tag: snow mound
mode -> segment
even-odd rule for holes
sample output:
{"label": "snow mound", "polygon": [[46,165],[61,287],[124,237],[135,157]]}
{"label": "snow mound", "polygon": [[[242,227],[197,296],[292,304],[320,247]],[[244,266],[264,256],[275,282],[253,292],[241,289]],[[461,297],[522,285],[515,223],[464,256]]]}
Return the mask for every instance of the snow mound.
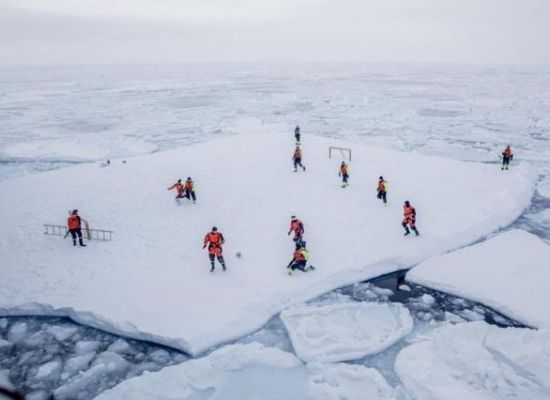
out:
{"label": "snow mound", "polygon": [[550,246],[534,235],[521,230],[513,230],[494,237],[482,243],[447,254],[433,257],[419,264],[406,275],[408,280],[487,305],[518,321],[530,326],[550,328],[550,314],[547,306],[550,302],[550,292],[547,285],[550,280]]}
{"label": "snow mound", "polygon": [[540,400],[550,398],[550,331],[513,328],[500,328],[481,322],[474,322],[443,327],[433,332],[416,343],[402,350],[396,358],[395,370],[411,397],[424,400],[456,400],[473,399],[486,400],[525,399]]}
{"label": "snow mound", "polygon": [[[330,290],[413,265],[430,256],[468,244],[515,220],[533,196],[536,177],[529,168],[521,166],[504,173],[496,166],[372,148],[354,144],[349,188],[341,189],[337,173],[340,160],[327,158],[328,146],[350,147],[349,143],[323,138],[303,136],[305,172],[293,173],[290,163],[294,145],[292,135],[260,124],[239,135],[159,153],[127,159],[127,164],[114,159],[109,169],[87,164],[0,182],[0,258],[3,262],[0,283],[0,314],[68,316],[78,322],[124,336],[158,342],[196,354],[212,346],[255,331],[282,309],[308,300]],[[44,235],[41,223],[65,224],[68,209],[77,208],[92,227],[115,230],[113,242],[89,242],[88,248],[74,248],[69,240]],[[318,268],[311,273],[288,276],[285,269],[294,248],[286,233],[292,214],[303,219],[312,263]],[[210,273],[207,253],[201,249],[203,236],[215,224],[226,237],[225,254],[229,271]],[[177,179],[192,176],[196,183],[197,204],[174,201],[174,193],[165,189]],[[402,200],[409,199],[417,209],[420,237],[402,237]],[[376,181],[381,174],[390,181],[389,204],[386,208],[375,198]],[[449,207],[451,203],[460,205],[460,218]]]}
{"label": "snow mound", "polygon": [[244,345],[240,344],[223,347],[203,358],[196,359],[152,373],[146,373],[139,377],[128,380],[98,396],[96,400],[123,400],[138,399],[142,400],[201,399],[225,399],[300,400],[335,400],[339,399],[358,400],[367,398],[384,399],[395,399],[394,392],[377,370],[357,365],[316,363],[305,366],[292,354],[254,342]]}
{"label": "snow mound", "polygon": [[283,311],[280,316],[288,332],[293,346],[298,356],[303,360],[309,362],[314,361],[331,362],[357,359],[369,355],[381,352],[411,332],[413,325],[413,321],[408,310],[403,305],[396,303],[378,303],[360,302],[318,306],[303,305]]}

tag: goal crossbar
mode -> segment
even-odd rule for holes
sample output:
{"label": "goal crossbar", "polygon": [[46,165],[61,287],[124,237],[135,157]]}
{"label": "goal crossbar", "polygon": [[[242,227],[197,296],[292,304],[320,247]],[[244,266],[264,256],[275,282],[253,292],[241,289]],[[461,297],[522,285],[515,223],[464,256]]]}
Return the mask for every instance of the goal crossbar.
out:
{"label": "goal crossbar", "polygon": [[332,158],[333,153],[335,152],[339,153],[342,157],[342,158],[346,159],[346,152],[348,156],[347,159],[351,162],[352,158],[351,148],[339,147],[334,146],[330,146],[329,149],[329,158]]}

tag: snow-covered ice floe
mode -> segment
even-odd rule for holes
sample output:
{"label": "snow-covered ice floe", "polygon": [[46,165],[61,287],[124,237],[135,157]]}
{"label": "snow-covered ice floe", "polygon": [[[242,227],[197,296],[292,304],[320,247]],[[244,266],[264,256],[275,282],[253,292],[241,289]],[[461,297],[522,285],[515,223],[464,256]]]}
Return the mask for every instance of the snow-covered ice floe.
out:
{"label": "snow-covered ice floe", "polygon": [[140,377],[132,378],[98,396],[97,400],[115,400],[138,399],[142,400],[185,399],[251,399],[274,400],[284,399],[295,400],[311,399],[319,400],[358,399],[373,398],[385,400],[396,399],[394,390],[377,370],[358,365],[316,363],[305,365],[292,354],[275,348],[265,347],[257,342],[244,345],[240,344],[223,347],[207,356],[164,369],[155,373],[145,373]]}
{"label": "snow-covered ice floe", "polygon": [[[304,162],[308,171],[293,173],[291,164],[294,142],[292,134],[263,125],[247,128],[247,133],[164,152],[127,159],[125,164],[115,159],[107,169],[88,164],[0,182],[0,260],[0,315],[63,315],[90,326],[139,339],[151,340],[196,354],[216,344],[234,339],[261,327],[270,317],[291,305],[306,301],[330,290],[416,264],[427,257],[468,244],[515,220],[529,203],[535,189],[536,175],[525,165],[503,173],[497,165],[480,164],[353,145],[350,186],[342,190],[337,173],[340,159],[327,157],[329,146],[351,146],[345,142],[310,136],[303,137]],[[43,235],[42,223],[65,224],[68,209],[78,208],[93,228],[114,230],[113,242],[89,242],[87,249],[74,248],[69,240]],[[306,239],[316,271],[288,276],[285,269],[294,248],[287,234],[291,214],[305,222]],[[206,251],[201,250],[204,234],[215,224],[226,237],[225,254],[229,271],[210,273]],[[174,200],[174,193],[165,189],[178,178],[194,177],[198,199],[197,204]],[[402,237],[402,201],[409,199],[416,208],[420,237]],[[374,195],[379,174],[389,181],[389,206],[384,207]]]}
{"label": "snow-covered ice floe", "polygon": [[401,381],[412,398],[426,400],[461,400],[468,399],[491,400],[517,399],[541,400],[550,398],[550,331],[546,329],[538,331],[524,328],[501,328],[481,322],[470,322],[441,328],[420,339],[420,341],[402,350],[396,358],[395,369]]}
{"label": "snow-covered ice floe", "polygon": [[350,360],[381,352],[411,332],[413,327],[413,321],[408,310],[401,303],[347,302],[339,304],[317,306],[311,305],[298,306],[286,310],[281,313],[281,318],[286,327],[297,355],[303,360],[308,362],[315,361],[329,362]]}
{"label": "snow-covered ice floe", "polygon": [[550,328],[550,314],[548,307],[550,300],[550,292],[547,285],[550,280],[550,246],[536,236],[521,230],[512,230],[494,237],[482,243],[446,254],[433,257],[419,264],[407,274],[407,279],[416,283],[482,303],[518,321],[530,326]]}

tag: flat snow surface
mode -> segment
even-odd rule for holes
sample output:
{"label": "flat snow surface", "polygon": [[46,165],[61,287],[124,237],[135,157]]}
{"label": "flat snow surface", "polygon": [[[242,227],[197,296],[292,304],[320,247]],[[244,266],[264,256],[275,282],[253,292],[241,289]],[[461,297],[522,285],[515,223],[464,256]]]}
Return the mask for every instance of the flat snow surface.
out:
{"label": "flat snow surface", "polygon": [[398,303],[377,303],[363,302],[357,303],[347,302],[345,303],[317,306],[307,305],[290,308],[282,312],[280,316],[287,330],[296,354],[304,361],[317,361],[330,362],[356,359],[381,352],[411,332],[413,327],[413,321],[407,308]]}
{"label": "flat snow surface", "polygon": [[197,399],[224,399],[301,400],[305,399],[318,400],[363,399],[368,398],[385,400],[396,399],[394,391],[377,370],[358,365],[336,364],[317,364],[304,365],[294,355],[275,348],[266,347],[256,342],[244,345],[233,345],[224,347],[203,358],[192,360],[173,367],[168,367],[156,373],[146,373],[142,376],[128,380],[98,396],[96,400],[123,400],[138,399],[142,400]]}
{"label": "flat snow surface", "polygon": [[418,342],[404,349],[398,354],[395,365],[396,372],[412,398],[426,400],[462,400],[466,399],[489,400],[519,399],[540,400],[550,399],[550,331],[513,328],[504,329],[481,322],[474,322],[444,327],[424,337]]}
{"label": "flat snow surface", "polygon": [[520,322],[531,326],[550,328],[550,312],[548,308],[550,301],[550,292],[547,287],[550,280],[550,246],[536,236],[521,230],[513,230],[494,237],[482,243],[447,254],[433,257],[421,263],[406,275],[408,280],[485,304]]}
{"label": "flat snow surface", "polygon": [[[82,323],[132,337],[152,340],[196,354],[216,344],[242,336],[262,326],[273,315],[287,307],[339,287],[413,265],[429,257],[470,243],[515,220],[533,197],[536,177],[529,168],[520,166],[502,173],[497,165],[479,164],[354,145],[349,188],[341,189],[337,172],[340,159],[327,159],[329,145],[351,146],[344,142],[308,136],[303,137],[304,162],[308,171],[292,173],[293,136],[286,132],[269,132],[270,126],[244,126],[239,129],[243,134],[169,151],[128,159],[126,164],[114,159],[107,169],[88,164],[0,182],[0,260],[0,313],[66,315]],[[42,223],[66,224],[67,209],[78,208],[93,228],[115,230],[113,242],[92,241],[87,248],[73,248],[70,240],[43,235]],[[288,276],[285,269],[294,248],[286,232],[293,213],[303,219],[314,272]],[[215,224],[226,237],[225,253],[229,271],[210,273],[206,251],[201,249],[203,236]],[[174,193],[165,189],[178,178],[194,177],[198,204],[174,201]],[[420,237],[402,237],[402,202],[408,198],[417,209]],[[381,173],[389,182],[389,206],[385,207],[374,197],[377,180]]]}

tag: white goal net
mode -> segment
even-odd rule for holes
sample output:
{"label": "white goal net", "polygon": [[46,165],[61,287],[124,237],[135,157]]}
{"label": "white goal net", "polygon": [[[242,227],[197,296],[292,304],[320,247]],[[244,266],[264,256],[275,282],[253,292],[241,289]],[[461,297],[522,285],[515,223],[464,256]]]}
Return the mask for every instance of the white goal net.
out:
{"label": "white goal net", "polygon": [[344,160],[351,161],[352,157],[351,148],[348,148],[331,146],[329,148],[329,158],[333,158],[336,157],[340,158]]}

